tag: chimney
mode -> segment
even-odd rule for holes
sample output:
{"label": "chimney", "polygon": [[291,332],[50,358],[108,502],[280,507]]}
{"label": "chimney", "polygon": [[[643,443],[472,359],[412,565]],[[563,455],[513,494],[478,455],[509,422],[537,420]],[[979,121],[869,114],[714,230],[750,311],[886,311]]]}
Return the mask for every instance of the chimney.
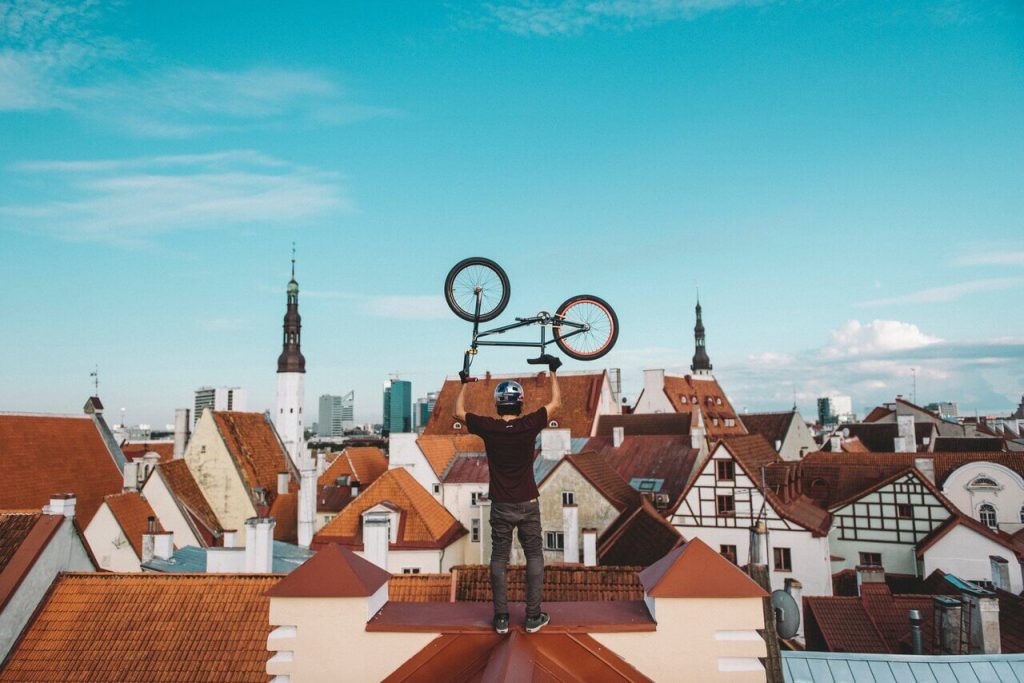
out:
{"label": "chimney", "polygon": [[490,522],[491,502],[487,496],[483,495],[478,498],[479,511],[480,517],[480,553],[479,564],[488,564],[491,553],[491,535]]}
{"label": "chimney", "polygon": [[643,395],[649,398],[656,396],[664,398],[665,378],[665,369],[644,369],[644,384]]}
{"label": "chimney", "polygon": [[315,457],[317,477],[318,477],[325,473],[327,469],[326,459],[323,453],[317,453]]}
{"label": "chimney", "polygon": [[999,618],[999,604],[995,594],[991,591],[966,582],[960,589],[965,600],[965,608],[970,609],[970,654],[1001,654],[1001,642]]}
{"label": "chimney", "polygon": [[921,626],[923,622],[920,612],[916,609],[912,609],[908,611],[908,615],[911,626],[912,655],[924,655],[923,639]]}
{"label": "chimney", "polygon": [[597,566],[597,529],[593,528],[586,528],[582,530],[583,552],[583,562],[585,566]]}
{"label": "chimney", "polygon": [[695,408],[691,414],[691,427],[690,431],[691,441],[691,448],[703,451],[705,443],[705,438],[706,432],[703,417],[703,412],[699,409]]}
{"label": "chimney", "polygon": [[1009,563],[1005,558],[998,556],[990,556],[990,560],[992,576],[992,581],[994,588],[1006,591],[1011,592],[1009,572]]}
{"label": "chimney", "polygon": [[963,603],[958,599],[946,596],[935,596],[933,600],[933,609],[935,616],[935,623],[933,627],[940,650],[940,654],[948,654],[957,655],[966,654],[962,645],[962,613]]}
{"label": "chimney", "polygon": [[154,558],[155,554],[155,519],[152,515],[147,518],[147,530],[142,534],[141,554],[140,561],[144,563],[148,562]]}
{"label": "chimney", "polygon": [[47,514],[54,515],[61,515],[68,518],[73,518],[75,514],[76,502],[76,496],[72,493],[64,493],[60,494],[55,494],[51,495],[49,505],[44,510]]}
{"label": "chimney", "polygon": [[300,471],[300,486],[298,498],[297,523],[297,539],[300,546],[308,548],[314,536],[316,519],[316,504],[318,484],[316,468],[308,467]]}
{"label": "chimney", "polygon": [[387,515],[373,514],[364,513],[362,523],[364,552],[363,556],[369,561],[386,570],[388,565],[388,555],[390,539],[390,521]]}
{"label": "chimney", "polygon": [[352,498],[354,498],[359,495],[361,484],[361,482],[355,480],[351,480],[349,485],[351,490],[350,494]]}
{"label": "chimney", "polygon": [[574,503],[570,505],[563,505],[563,528],[564,540],[563,561],[569,563],[579,563],[579,531],[578,508]]}
{"label": "chimney", "polygon": [[238,530],[223,530],[222,535],[222,547],[227,548],[238,548]]}
{"label": "chimney", "polygon": [[249,573],[271,573],[273,565],[273,533],[276,522],[273,517],[252,517],[245,521],[246,528],[245,571]]}
{"label": "chimney", "polygon": [[140,481],[144,481],[160,462],[160,455],[152,450],[144,454],[142,460],[143,460]]}
{"label": "chimney", "polygon": [[856,566],[857,583],[858,595],[860,595],[862,585],[868,583],[877,583],[886,584],[884,567],[871,565]]}
{"label": "chimney", "polygon": [[836,453],[841,452],[842,450],[843,436],[834,434],[829,438],[830,447],[830,451]]}
{"label": "chimney", "polygon": [[123,491],[134,491],[138,490],[138,482],[139,478],[138,473],[138,463],[130,460],[125,463],[123,470]]}
{"label": "chimney", "polygon": [[625,428],[621,426],[613,427],[612,433],[613,439],[613,448],[619,448],[622,444],[624,440],[625,432]]}
{"label": "chimney", "polygon": [[914,420],[913,415],[897,415],[898,436],[895,442],[895,446],[894,450],[897,452],[916,452],[916,442]]}
{"label": "chimney", "polygon": [[552,460],[559,460],[565,455],[571,452],[571,433],[569,429],[561,428],[547,428],[541,431],[541,450],[540,457]]}
{"label": "chimney", "polygon": [[288,472],[279,472],[277,476],[277,495],[288,494],[290,476]]}
{"label": "chimney", "polygon": [[756,565],[767,565],[767,529],[764,521],[759,521],[750,528],[750,544],[749,563]]}
{"label": "chimney", "polygon": [[936,483],[935,472],[935,463],[933,458],[929,457],[917,457],[914,461],[914,465],[930,483],[934,484]]}
{"label": "chimney", "polygon": [[784,583],[785,591],[792,597],[796,604],[801,617],[798,621],[798,629],[794,637],[802,637],[803,633],[802,620],[802,584],[799,580],[792,578],[787,578]]}
{"label": "chimney", "polygon": [[190,433],[189,429],[190,419],[190,411],[186,408],[180,408],[175,410],[174,436],[173,459],[179,459],[183,458],[185,449]]}
{"label": "chimney", "polygon": [[157,533],[153,535],[154,542],[153,551],[153,556],[158,559],[166,560],[170,560],[174,553],[173,540],[173,532],[167,531]]}

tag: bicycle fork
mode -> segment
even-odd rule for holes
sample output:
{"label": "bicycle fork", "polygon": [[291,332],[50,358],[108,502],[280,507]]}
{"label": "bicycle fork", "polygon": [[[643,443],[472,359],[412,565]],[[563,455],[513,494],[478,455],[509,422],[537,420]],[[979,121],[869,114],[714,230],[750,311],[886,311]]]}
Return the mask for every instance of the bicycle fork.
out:
{"label": "bicycle fork", "polygon": [[479,320],[482,301],[482,290],[478,285],[475,289],[476,301],[473,324],[472,339],[471,347],[467,349],[464,355],[464,363],[462,373],[460,373],[464,380],[469,381],[476,381],[469,376],[469,371],[473,358],[477,353],[477,340],[479,328]]}

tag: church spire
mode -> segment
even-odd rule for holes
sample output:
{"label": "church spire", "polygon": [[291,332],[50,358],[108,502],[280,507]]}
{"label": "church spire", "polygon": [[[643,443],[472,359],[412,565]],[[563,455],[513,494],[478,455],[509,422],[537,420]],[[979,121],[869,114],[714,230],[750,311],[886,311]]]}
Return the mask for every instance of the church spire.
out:
{"label": "church spire", "polygon": [[301,352],[300,344],[301,330],[301,318],[298,311],[298,302],[299,286],[295,278],[295,250],[293,242],[291,263],[292,275],[287,287],[287,309],[284,318],[283,349],[278,359],[278,373],[305,373],[305,360]]}
{"label": "church spire", "polygon": [[691,370],[696,374],[710,374],[712,367],[710,360],[705,347],[705,330],[702,320],[702,311],[699,299],[699,291],[698,291],[696,307],[696,324],[694,329],[695,339],[695,352],[691,366]]}

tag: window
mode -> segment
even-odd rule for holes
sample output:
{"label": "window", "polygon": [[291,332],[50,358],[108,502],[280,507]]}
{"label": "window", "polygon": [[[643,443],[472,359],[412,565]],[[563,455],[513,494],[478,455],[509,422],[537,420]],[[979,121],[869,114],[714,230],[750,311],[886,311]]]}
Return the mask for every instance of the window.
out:
{"label": "window", "polygon": [[551,420],[549,423],[549,428],[554,428],[552,429],[558,428],[559,424],[557,420]]}
{"label": "window", "polygon": [[716,478],[720,481],[735,481],[735,462],[732,460],[718,460],[716,463]]}
{"label": "window", "polygon": [[549,531],[545,533],[545,549],[550,550],[564,550],[564,533],[559,531]]}
{"label": "window", "polygon": [[475,507],[479,506],[480,499],[483,494],[480,492],[471,492],[471,506]]}
{"label": "window", "polygon": [[736,426],[735,425],[735,419],[731,418],[725,418],[724,423],[725,421],[725,426],[730,427]]}
{"label": "window", "polygon": [[562,499],[562,506],[570,506],[575,505],[575,499],[574,492],[570,491],[563,491],[561,495]]}
{"label": "window", "polygon": [[720,554],[726,559],[735,564],[737,563],[737,545],[720,545]]}
{"label": "window", "polygon": [[722,400],[720,397],[716,397],[715,400],[715,404],[720,406],[721,404],[722,406]]}
{"label": "window", "polygon": [[[639,482],[639,491],[644,492],[654,492],[657,481],[650,479],[644,479]],[[1024,508],[1022,508],[1022,517],[1024,517]]]}
{"label": "window", "polygon": [[712,418],[713,427],[714,426],[718,426],[719,422],[718,418]]}
{"label": "window", "polygon": [[773,549],[774,559],[774,565],[775,571],[792,571],[791,556],[791,552],[790,548],[782,547],[777,547]]}
{"label": "window", "polygon": [[909,504],[897,504],[897,517],[900,519],[913,519],[913,506]]}
{"label": "window", "polygon": [[452,428],[455,430],[460,430],[462,429],[462,425],[460,422],[456,421],[454,422],[453,423]]}
{"label": "window", "polygon": [[685,395],[681,395],[679,396],[681,404],[687,404],[688,400],[686,396]]}
{"label": "window", "polygon": [[717,508],[717,512],[718,516],[725,516],[730,517],[735,515],[735,505],[733,495],[729,494],[716,496]]}
{"label": "window", "polygon": [[401,570],[403,574],[419,574],[421,570],[419,567],[405,567]]}
{"label": "window", "polygon": [[201,454],[205,454],[206,452],[206,445],[202,445],[200,448],[200,452]]}
{"label": "window", "polygon": [[476,543],[480,543],[480,519],[475,518],[471,520],[471,542]]}
{"label": "window", "polygon": [[969,489],[998,489],[999,487],[996,481],[991,477],[984,475],[978,475],[968,486]]}
{"label": "window", "polygon": [[859,565],[861,566],[882,567],[881,555],[880,553],[866,552],[859,552]]}
{"label": "window", "polygon": [[441,484],[439,483],[436,483],[432,484],[432,490],[434,494],[440,494],[441,490]]}
{"label": "window", "polygon": [[1024,523],[1024,506],[1022,506],[1020,513],[1020,519],[1021,523]]}
{"label": "window", "polygon": [[986,503],[979,506],[979,518],[982,523],[991,528],[995,529],[998,527],[995,507],[990,504]]}

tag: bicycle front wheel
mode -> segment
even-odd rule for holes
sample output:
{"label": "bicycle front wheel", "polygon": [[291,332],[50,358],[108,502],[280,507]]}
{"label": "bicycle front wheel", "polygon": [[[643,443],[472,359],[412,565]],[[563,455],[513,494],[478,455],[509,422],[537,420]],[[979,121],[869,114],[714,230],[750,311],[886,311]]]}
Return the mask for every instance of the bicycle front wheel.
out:
{"label": "bicycle front wheel", "polygon": [[[448,306],[458,317],[471,322],[486,322],[499,316],[507,306],[510,295],[510,285],[506,273],[495,261],[481,257],[471,257],[461,261],[450,270],[445,281],[445,296]],[[476,314],[478,294],[480,299],[479,315]]]}
{"label": "bicycle front wheel", "polygon": [[569,299],[558,308],[556,316],[566,324],[554,324],[554,339],[557,346],[567,355],[577,360],[589,361],[602,357],[611,350],[617,339],[619,327],[616,314],[607,302],[595,296],[589,295],[579,295]]}

